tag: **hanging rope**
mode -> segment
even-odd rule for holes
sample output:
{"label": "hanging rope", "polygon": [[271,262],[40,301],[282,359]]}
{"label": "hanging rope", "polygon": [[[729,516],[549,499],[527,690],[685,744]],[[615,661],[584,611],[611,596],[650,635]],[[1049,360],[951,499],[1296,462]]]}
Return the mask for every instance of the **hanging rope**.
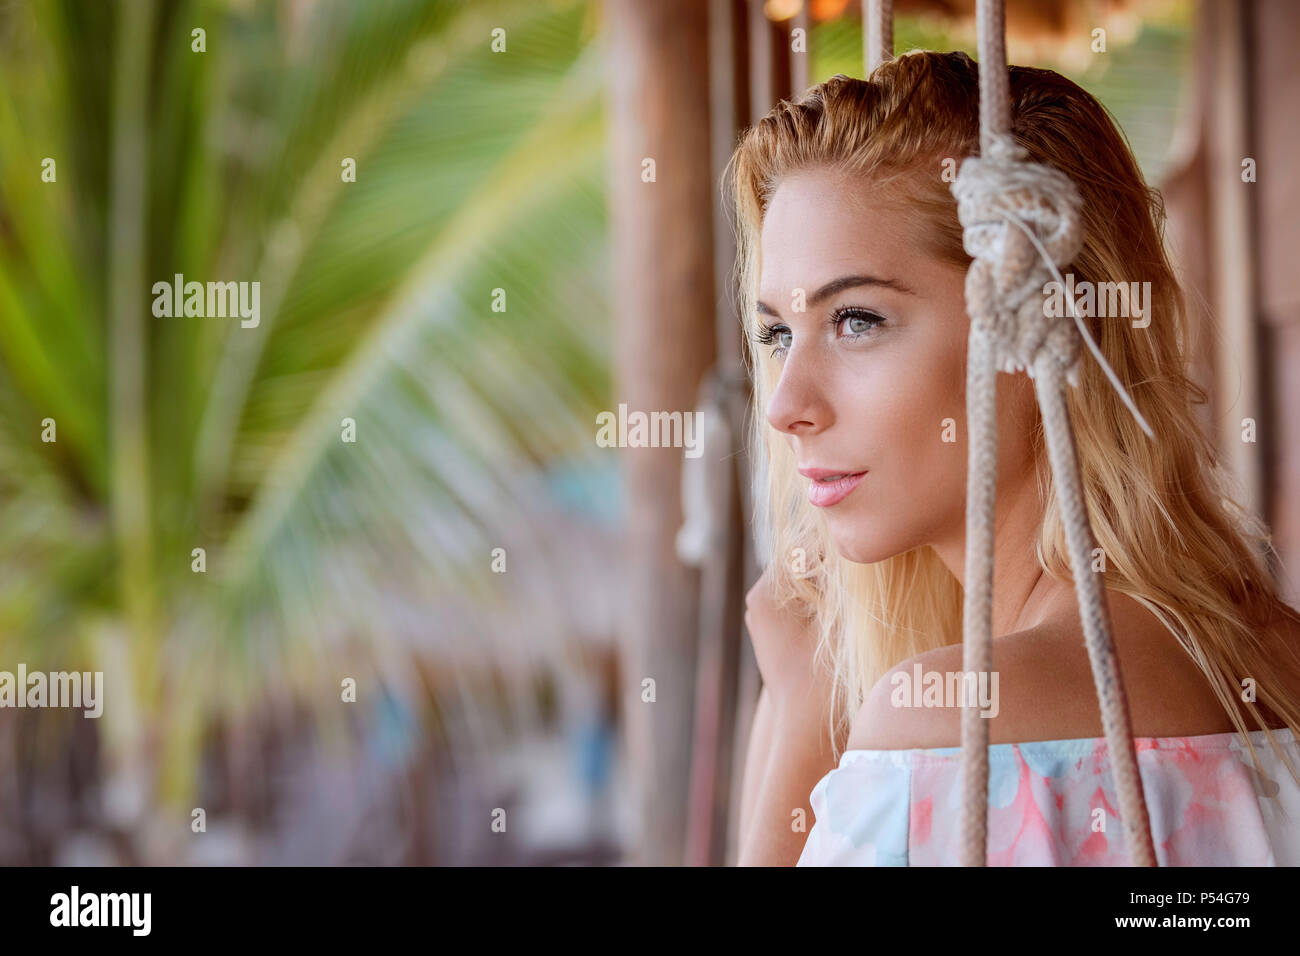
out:
{"label": "hanging rope", "polygon": [[[1024,370],[1033,378],[1042,414],[1050,464],[1056,482],[1072,572],[1131,862],[1148,867],[1156,863],[1125,697],[1101,581],[1089,567],[1095,542],[1087,516],[1064,388],[1078,383],[1079,343],[1085,340],[1147,435],[1151,430],[1096,347],[1067,295],[1072,322],[1046,316],[1041,289],[1050,276],[1063,283],[1056,265],[1070,263],[1082,245],[1083,232],[1078,191],[1068,177],[1054,169],[1031,162],[1010,134],[1010,96],[1004,43],[1005,23],[1002,0],[978,0],[977,17],[980,84],[980,157],[965,158],[954,186],[967,253],[973,257],[966,281],[967,310],[971,318],[967,386],[969,440],[966,575],[963,629],[963,668],[969,673],[990,673],[995,491],[997,473],[996,372]],[[973,703],[962,710],[963,865],[984,866],[987,860],[988,725]]]}
{"label": "hanging rope", "polygon": [[864,40],[864,56],[867,77],[879,65],[893,56],[893,0],[863,0]]}

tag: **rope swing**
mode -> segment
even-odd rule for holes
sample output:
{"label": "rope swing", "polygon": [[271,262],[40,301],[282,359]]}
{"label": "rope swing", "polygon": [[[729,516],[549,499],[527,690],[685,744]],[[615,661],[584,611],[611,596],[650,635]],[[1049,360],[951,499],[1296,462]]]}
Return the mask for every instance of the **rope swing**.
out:
{"label": "rope swing", "polygon": [[864,30],[864,57],[867,76],[879,65],[893,56],[893,0],[863,0]]}
{"label": "rope swing", "polygon": [[[977,0],[980,101],[980,156],[965,158],[952,188],[963,229],[964,249],[972,258],[964,291],[971,323],[968,346],[967,411],[969,434],[966,527],[966,572],[963,615],[963,670],[970,675],[992,671],[992,591],[997,458],[996,373],[1025,370],[1035,383],[1081,617],[1131,863],[1140,866],[1157,865],[1134,747],[1127,700],[1115,652],[1101,578],[1090,567],[1095,542],[1084,502],[1065,385],[1078,386],[1080,343],[1085,341],[1146,435],[1155,436],[1090,337],[1069,296],[1065,296],[1072,321],[1047,316],[1040,291],[1050,277],[1065,285],[1058,268],[1071,262],[1083,244],[1082,201],[1072,181],[1057,169],[1031,162],[1012,136],[1003,0]],[[962,820],[963,866],[984,866],[987,862],[989,724],[973,701],[964,701],[961,722],[963,815]],[[885,59],[893,52],[882,47],[890,0],[868,0],[869,67],[872,55]]]}

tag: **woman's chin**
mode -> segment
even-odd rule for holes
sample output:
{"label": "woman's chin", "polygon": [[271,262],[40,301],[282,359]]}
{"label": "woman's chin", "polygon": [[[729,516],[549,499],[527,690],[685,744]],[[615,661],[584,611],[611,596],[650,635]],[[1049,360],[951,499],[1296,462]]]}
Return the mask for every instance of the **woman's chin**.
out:
{"label": "woman's chin", "polygon": [[836,550],[840,557],[852,563],[869,564],[881,561],[900,553],[897,549],[881,548],[879,536],[866,533],[861,529],[844,529],[838,532],[832,531],[832,540]]}

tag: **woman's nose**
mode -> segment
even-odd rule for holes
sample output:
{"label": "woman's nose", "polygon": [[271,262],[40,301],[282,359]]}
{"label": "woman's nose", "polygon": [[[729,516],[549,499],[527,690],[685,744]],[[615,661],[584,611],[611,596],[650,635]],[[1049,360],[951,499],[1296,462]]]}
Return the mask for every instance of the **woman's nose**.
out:
{"label": "woman's nose", "polygon": [[816,371],[806,357],[797,355],[793,349],[785,359],[777,385],[769,400],[766,411],[766,417],[772,427],[788,434],[801,436],[821,431],[829,425],[830,412]]}

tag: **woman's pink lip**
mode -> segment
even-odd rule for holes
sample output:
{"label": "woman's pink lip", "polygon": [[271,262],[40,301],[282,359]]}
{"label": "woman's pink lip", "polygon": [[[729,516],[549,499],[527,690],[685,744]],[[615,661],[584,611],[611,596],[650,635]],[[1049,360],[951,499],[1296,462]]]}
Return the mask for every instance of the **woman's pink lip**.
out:
{"label": "woman's pink lip", "polygon": [[830,468],[799,467],[797,470],[800,475],[814,480],[832,477],[839,475],[844,475],[859,474],[859,472],[851,472],[847,469],[843,468],[836,469]]}
{"label": "woman's pink lip", "polygon": [[809,490],[809,499],[811,504],[818,507],[830,507],[845,499],[859,484],[867,472],[859,472],[833,481],[811,480]]}

